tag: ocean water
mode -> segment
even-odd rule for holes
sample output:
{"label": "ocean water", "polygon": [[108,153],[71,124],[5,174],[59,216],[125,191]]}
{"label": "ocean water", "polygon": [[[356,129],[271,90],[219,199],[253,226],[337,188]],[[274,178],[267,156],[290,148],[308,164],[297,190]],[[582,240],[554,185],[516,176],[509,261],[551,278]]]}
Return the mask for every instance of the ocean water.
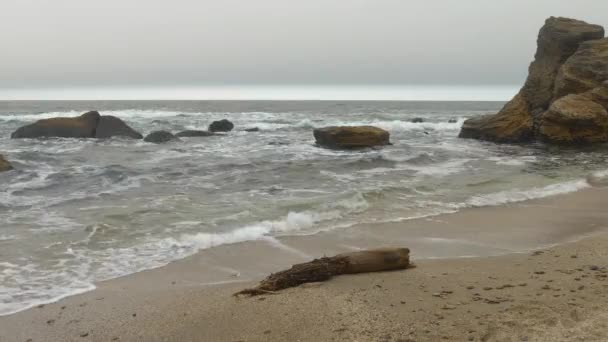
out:
{"label": "ocean water", "polygon": [[[0,153],[6,154],[17,170],[0,174],[0,316],[94,288],[94,282],[160,266],[210,247],[281,235],[313,234],[323,230],[342,229],[347,235],[349,227],[359,223],[391,222],[461,210],[468,207],[496,205],[580,190],[588,186],[584,177],[595,172],[605,172],[608,152],[606,145],[582,150],[555,149],[541,145],[502,145],[456,138],[465,118],[498,111],[502,102],[212,101],[57,101],[45,102],[0,102]],[[120,117],[143,134],[162,129],[176,132],[187,129],[205,129],[211,121],[226,118],[234,122],[235,130],[225,135],[200,138],[184,138],[179,142],[160,145],[125,139],[93,140],[61,139],[31,140],[10,140],[11,131],[39,119],[60,116],[76,116],[89,109]],[[378,149],[335,151],[315,147],[312,129],[330,125],[364,125],[376,125],[390,131],[393,145]],[[411,123],[416,116],[426,120],[422,123]],[[260,132],[244,132],[257,126]]]}

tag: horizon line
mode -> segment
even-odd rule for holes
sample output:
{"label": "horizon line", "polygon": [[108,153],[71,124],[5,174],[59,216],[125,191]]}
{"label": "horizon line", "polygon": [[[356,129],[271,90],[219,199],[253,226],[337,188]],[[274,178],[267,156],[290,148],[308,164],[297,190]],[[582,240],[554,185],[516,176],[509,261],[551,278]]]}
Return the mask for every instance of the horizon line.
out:
{"label": "horizon line", "polygon": [[255,85],[227,86],[184,86],[172,87],[168,86],[128,87],[69,87],[22,89],[0,89],[0,101],[507,101],[517,93],[520,87],[512,85]]}

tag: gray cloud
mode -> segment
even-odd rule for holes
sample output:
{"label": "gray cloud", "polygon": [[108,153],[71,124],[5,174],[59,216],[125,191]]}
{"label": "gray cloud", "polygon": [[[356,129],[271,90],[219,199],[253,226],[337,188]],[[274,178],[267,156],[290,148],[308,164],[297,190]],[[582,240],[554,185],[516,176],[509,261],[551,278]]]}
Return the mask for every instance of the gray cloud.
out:
{"label": "gray cloud", "polygon": [[15,88],[93,85],[113,86],[132,85],[260,84],[520,84],[525,77],[527,66],[534,53],[536,35],[545,18],[552,16],[568,16],[608,26],[608,0],[568,1],[542,0],[489,1],[485,0],[456,1],[354,0],[315,0],[299,1],[273,0],[197,0],[114,0],[94,1],[72,0],[2,0],[0,12],[0,39],[2,46],[0,61],[0,88]]}

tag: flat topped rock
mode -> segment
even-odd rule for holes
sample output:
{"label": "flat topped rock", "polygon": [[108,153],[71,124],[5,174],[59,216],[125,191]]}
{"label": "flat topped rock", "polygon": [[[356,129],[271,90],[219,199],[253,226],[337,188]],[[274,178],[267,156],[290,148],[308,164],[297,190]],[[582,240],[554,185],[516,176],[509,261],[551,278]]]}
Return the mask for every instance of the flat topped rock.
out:
{"label": "flat topped rock", "polygon": [[4,155],[0,155],[0,172],[8,171],[13,169],[12,165],[2,156]]}
{"label": "flat topped rock", "polygon": [[390,136],[389,132],[380,128],[372,126],[332,126],[316,129],[314,130],[313,134],[318,145],[329,148],[346,149],[361,148],[377,146],[389,145],[390,141],[389,140]]}

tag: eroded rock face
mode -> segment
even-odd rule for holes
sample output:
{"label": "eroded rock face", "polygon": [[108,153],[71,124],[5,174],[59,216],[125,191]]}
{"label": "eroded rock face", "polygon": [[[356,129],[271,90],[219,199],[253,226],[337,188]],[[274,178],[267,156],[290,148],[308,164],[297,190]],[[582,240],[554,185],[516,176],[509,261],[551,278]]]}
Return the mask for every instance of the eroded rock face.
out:
{"label": "eroded rock face", "polygon": [[377,127],[369,126],[333,126],[323,128],[315,129],[313,133],[316,141],[318,145],[329,148],[346,149],[361,148],[386,145],[391,144],[389,140],[390,136],[389,132]]}
{"label": "eroded rock face", "polygon": [[126,137],[136,139],[142,139],[143,137],[140,133],[136,131],[127,125],[124,121],[117,117],[104,115],[100,117],[100,120],[98,124],[96,129],[95,138]]}
{"label": "eroded rock face", "polygon": [[166,143],[175,140],[179,140],[179,138],[167,131],[155,131],[145,136],[144,141],[152,143],[160,144],[161,143]]}
{"label": "eroded rock face", "polygon": [[532,117],[528,110],[527,104],[520,93],[514,99],[507,103],[499,113],[495,115],[490,115],[466,120],[463,124],[459,137],[464,138],[471,138],[491,141],[505,143],[524,142],[533,140],[534,136],[533,121]]}
{"label": "eroded rock face", "polygon": [[549,110],[542,114],[539,120],[539,126],[538,130],[539,136],[543,141],[559,144],[584,144],[605,142],[608,141],[608,110],[602,104],[595,101],[592,92],[580,94],[571,94],[563,97],[553,102]]}
{"label": "eroded rock face", "polygon": [[569,94],[576,94],[585,92],[600,86],[604,80],[608,80],[608,38],[590,41],[582,43],[579,48],[563,65],[560,69],[556,79],[555,84],[553,99],[558,99]]}
{"label": "eroded rock face", "polygon": [[574,54],[583,42],[591,40],[604,38],[604,29],[600,26],[573,19],[552,17],[546,20],[538,35],[537,44],[537,49],[534,60],[529,67],[529,75],[520,93],[527,103],[530,113],[539,114],[547,109],[553,97],[554,84],[560,68],[570,56]]}
{"label": "eroded rock face", "polygon": [[231,131],[234,127],[233,123],[226,119],[222,119],[222,120],[212,122],[207,129],[211,132],[227,132]]}
{"label": "eroded rock face", "polygon": [[0,172],[8,171],[13,169],[12,165],[2,156],[4,155],[0,155]]}
{"label": "eroded rock face", "polygon": [[21,127],[11,134],[11,138],[31,138],[52,137],[75,138],[93,138],[95,135],[96,128],[100,120],[100,114],[95,111],[91,111],[74,118],[53,118],[40,120],[32,124]]}
{"label": "eroded rock face", "polygon": [[[594,117],[593,121],[596,125],[603,120],[598,107],[594,104],[583,102],[585,110],[569,108],[575,102],[580,105],[582,99],[570,98],[553,106],[555,102],[568,95],[585,93],[593,90],[602,92],[601,85],[608,77],[608,39],[603,39],[604,28],[573,19],[552,17],[547,19],[538,36],[535,58],[529,68],[529,74],[524,85],[518,94],[500,110],[497,114],[465,121],[459,136],[463,138],[470,138],[509,143],[527,142],[539,138],[549,142],[602,142],[601,136],[589,137],[604,130],[600,127],[592,131],[584,124],[590,120],[589,114]],[[561,125],[573,125],[570,127],[557,127]],[[601,97],[603,93],[597,93],[595,96]],[[580,119],[576,120],[576,115],[581,115]],[[587,112],[593,109],[593,114]]]}

